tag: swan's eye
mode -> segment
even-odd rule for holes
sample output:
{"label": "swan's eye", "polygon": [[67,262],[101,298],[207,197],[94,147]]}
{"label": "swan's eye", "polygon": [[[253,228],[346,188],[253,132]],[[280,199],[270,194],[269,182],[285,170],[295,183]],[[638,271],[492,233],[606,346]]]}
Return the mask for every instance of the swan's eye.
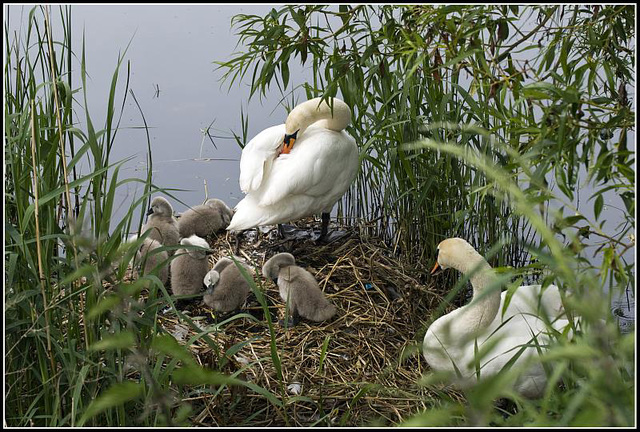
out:
{"label": "swan's eye", "polygon": [[286,142],[290,139],[297,139],[297,135],[299,131],[300,130],[296,130],[294,133],[290,134],[285,134],[284,141]]}

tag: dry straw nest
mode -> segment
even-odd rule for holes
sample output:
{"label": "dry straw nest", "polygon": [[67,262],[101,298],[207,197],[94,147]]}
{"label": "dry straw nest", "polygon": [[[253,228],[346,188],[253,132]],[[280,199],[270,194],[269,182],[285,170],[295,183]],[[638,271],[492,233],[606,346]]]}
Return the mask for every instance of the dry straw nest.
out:
{"label": "dry straw nest", "polygon": [[[428,367],[421,355],[420,347],[429,315],[442,301],[442,295],[423,283],[424,273],[408,266],[393,257],[388,247],[375,238],[364,238],[357,229],[350,228],[345,236],[327,245],[318,246],[311,238],[281,241],[275,231],[244,236],[237,254],[256,268],[255,282],[264,294],[270,309],[283,379],[281,384],[272,357],[270,331],[260,305],[254,295],[250,295],[244,310],[257,318],[257,322],[246,317],[231,320],[209,335],[217,346],[217,350],[200,338],[188,347],[199,364],[249,381],[275,394],[286,402],[286,408],[277,408],[264,397],[245,388],[226,388],[222,391],[201,388],[188,393],[186,398],[194,408],[192,419],[196,425],[211,426],[281,426],[397,424],[416,412],[429,408],[439,397],[417,383]],[[261,276],[261,267],[274,254],[284,251],[291,252],[299,265],[314,274],[325,294],[339,309],[335,317],[328,322],[316,323],[303,320],[296,326],[287,330],[276,322],[284,317],[285,305],[279,296],[277,286]],[[161,325],[183,343],[198,333],[181,321],[171,311],[160,316]],[[205,304],[196,304],[188,310],[192,320],[204,331],[228,317],[216,317]],[[214,253],[210,259],[211,267],[219,258],[233,253],[235,236],[225,234],[207,239]],[[448,395],[457,399],[456,393],[446,390]],[[321,365],[325,345],[325,356]]]}

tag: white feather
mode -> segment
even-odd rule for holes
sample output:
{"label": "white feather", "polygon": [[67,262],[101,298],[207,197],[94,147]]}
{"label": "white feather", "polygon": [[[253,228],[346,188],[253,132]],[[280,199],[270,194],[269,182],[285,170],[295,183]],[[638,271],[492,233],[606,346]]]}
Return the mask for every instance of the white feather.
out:
{"label": "white feather", "polygon": [[257,190],[261,186],[264,176],[270,172],[272,163],[276,159],[285,134],[285,126],[283,125],[274,126],[264,130],[255,137],[244,147],[240,163],[240,176],[239,181],[241,190],[245,193],[249,193]]}

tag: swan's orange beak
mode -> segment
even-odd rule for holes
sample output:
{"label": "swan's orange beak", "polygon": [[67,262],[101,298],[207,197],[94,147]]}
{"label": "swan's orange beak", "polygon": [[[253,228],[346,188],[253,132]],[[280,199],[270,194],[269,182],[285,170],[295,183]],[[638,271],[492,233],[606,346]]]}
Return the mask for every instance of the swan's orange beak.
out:
{"label": "swan's orange beak", "polygon": [[297,136],[298,130],[291,134],[285,134],[283,142],[283,146],[281,150],[280,154],[289,154],[292,149],[297,138]]}
{"label": "swan's orange beak", "polygon": [[293,147],[296,139],[292,137],[288,138],[285,138],[281,152],[281,154],[289,154]]}
{"label": "swan's orange beak", "polygon": [[438,269],[439,271],[440,267],[437,261],[436,262],[431,272],[430,273],[432,276]]}

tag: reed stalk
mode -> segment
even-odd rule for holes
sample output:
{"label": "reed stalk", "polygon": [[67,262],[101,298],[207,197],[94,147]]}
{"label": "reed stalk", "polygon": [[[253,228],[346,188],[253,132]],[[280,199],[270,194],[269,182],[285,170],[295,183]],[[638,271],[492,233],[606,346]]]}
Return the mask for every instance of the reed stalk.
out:
{"label": "reed stalk", "polygon": [[[65,190],[65,201],[66,205],[65,212],[68,221],[73,221],[73,215],[71,211],[71,198],[68,177],[64,135],[61,114],[61,106],[59,101],[58,88],[58,77],[55,66],[55,52],[53,49],[53,39],[51,34],[50,13],[50,6],[44,6],[44,16],[49,55],[50,75],[52,79],[52,92],[54,97],[55,111],[55,115],[57,122],[60,156],[63,172],[63,179]],[[74,237],[71,237],[71,242],[73,258],[77,269],[79,266],[77,248]],[[88,339],[87,334],[86,319],[83,312],[82,320],[86,334],[83,338],[85,342],[85,347],[88,348]],[[74,292],[78,287],[78,281],[72,281],[72,285]],[[76,306],[70,301],[70,306],[73,310]],[[69,82],[72,76],[69,72]],[[70,38],[66,41],[70,44]],[[80,193],[76,190],[76,196]],[[71,70],[69,63],[68,70]],[[76,199],[76,206],[79,200]]]}
{"label": "reed stalk", "polygon": [[36,154],[35,127],[35,103],[32,98],[31,103],[31,145],[33,173],[34,213],[36,242],[36,249],[38,265],[39,279],[42,297],[43,313],[45,320],[45,327],[48,355],[51,366],[51,374],[55,374],[56,369],[54,356],[52,351],[49,318],[48,305],[45,287],[45,276],[43,268],[42,255],[40,236],[39,213],[38,190],[38,175],[36,170],[37,162]]}

